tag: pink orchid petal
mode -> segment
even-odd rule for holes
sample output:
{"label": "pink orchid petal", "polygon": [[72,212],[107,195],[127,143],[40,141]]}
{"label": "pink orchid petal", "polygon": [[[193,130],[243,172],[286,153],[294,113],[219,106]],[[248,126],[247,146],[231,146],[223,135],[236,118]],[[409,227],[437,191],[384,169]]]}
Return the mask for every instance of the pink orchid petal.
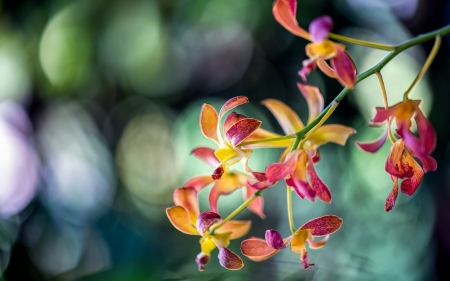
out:
{"label": "pink orchid petal", "polygon": [[220,163],[220,162],[214,154],[215,150],[212,149],[207,147],[199,147],[194,149],[193,149],[191,153],[192,154],[208,164],[212,167],[217,167]]}
{"label": "pink orchid petal", "polygon": [[315,192],[306,181],[298,180],[294,178],[293,178],[286,180],[286,183],[294,189],[294,190],[300,198],[304,199],[305,197],[313,202],[315,202],[315,198],[316,194]]}
{"label": "pink orchid petal", "polygon": [[409,163],[403,158],[405,151],[404,147],[404,143],[402,139],[400,139],[393,144],[385,164],[385,170],[391,175],[402,179],[404,178],[408,178],[413,176],[413,170]]}
{"label": "pink orchid petal", "polygon": [[420,141],[426,153],[429,154],[434,151],[434,150],[436,146],[436,134],[431,124],[420,109],[419,108],[416,112],[415,118],[420,139]]}
{"label": "pink orchid petal", "polygon": [[232,98],[225,103],[222,107],[219,112],[219,118],[221,118],[225,113],[234,108],[238,106],[249,102],[248,98],[244,96],[238,96],[233,98]]}
{"label": "pink orchid petal", "polygon": [[244,115],[236,113],[237,112],[231,112],[227,117],[224,122],[224,130],[225,132],[229,130],[229,128],[237,122],[241,120],[246,118]]}
{"label": "pink orchid petal", "polygon": [[197,176],[190,179],[182,186],[186,187],[190,187],[194,188],[197,192],[201,191],[201,190],[213,182],[213,180],[210,175],[205,175],[203,176]]}
{"label": "pink orchid petal", "polygon": [[367,152],[373,153],[378,151],[384,144],[386,141],[388,134],[388,130],[385,130],[385,131],[381,137],[376,140],[372,142],[364,143],[360,142],[356,142],[356,145],[362,149],[363,150]]}
{"label": "pink orchid petal", "polygon": [[327,215],[320,217],[309,221],[302,226],[301,225],[300,230],[308,229],[313,236],[323,236],[331,234],[337,231],[341,226],[343,222],[343,220],[337,216],[335,215]]}
{"label": "pink orchid petal", "polygon": [[198,270],[200,271],[204,271],[205,267],[205,265],[209,262],[210,258],[210,256],[205,254],[202,251],[201,253],[197,255],[196,260],[195,260],[198,266]]}
{"label": "pink orchid petal", "polygon": [[269,165],[266,169],[265,175],[267,179],[268,182],[273,183],[274,183],[283,179],[288,175],[292,173],[295,168],[297,163],[297,159],[300,152],[297,150],[288,154],[285,161],[280,163],[276,163]]}
{"label": "pink orchid petal", "polygon": [[200,127],[202,132],[204,136],[215,141],[216,143],[220,143],[219,142],[217,134],[217,128],[219,120],[218,114],[217,113],[213,106],[210,105],[205,103],[202,107],[200,117]]}
{"label": "pink orchid petal", "polygon": [[167,208],[166,210],[166,214],[173,226],[178,230],[186,234],[191,235],[199,235],[198,231],[193,226],[190,221],[190,217],[188,212],[184,207],[180,206],[173,206],[175,207]]}
{"label": "pink orchid petal", "polygon": [[237,220],[231,220],[226,223],[216,230],[215,233],[220,234],[232,232],[231,233],[230,239],[237,239],[242,237],[248,233],[251,227],[251,225],[252,221],[248,220],[247,221]]}
{"label": "pink orchid petal", "polygon": [[321,179],[318,175],[314,167],[314,163],[313,163],[311,155],[310,154],[307,170],[310,180],[309,180],[311,188],[315,191],[317,197],[321,200],[329,204],[330,204],[332,200],[332,196],[331,193],[328,188]]}
{"label": "pink orchid petal", "polygon": [[237,122],[229,128],[225,135],[226,139],[231,142],[231,143],[234,147],[238,145],[251,135],[253,132],[261,126],[261,121],[251,118],[246,118]]}
{"label": "pink orchid petal", "polygon": [[324,100],[319,88],[311,85],[299,83],[297,83],[298,88],[305,98],[307,102],[308,106],[309,112],[308,124],[321,113],[324,107]]}
{"label": "pink orchid petal", "polygon": [[403,140],[405,145],[412,154],[416,157],[421,158],[425,158],[428,154],[421,142],[409,129],[405,127],[402,122],[402,126],[397,129],[397,133],[400,135]]}
{"label": "pink orchid petal", "polygon": [[421,162],[423,167],[423,171],[426,173],[430,171],[435,171],[437,168],[437,164],[436,160],[432,157],[431,156],[427,156],[424,158],[419,158]]}
{"label": "pink orchid petal", "polygon": [[241,269],[244,265],[242,259],[236,254],[230,250],[224,247],[219,247],[219,253],[218,257],[219,259],[219,263],[224,267],[230,270],[237,270]]}
{"label": "pink orchid petal", "polygon": [[302,79],[305,83],[307,81],[307,77],[310,73],[316,69],[316,60],[314,59],[307,59],[302,62],[302,68],[298,73],[298,74]]}
{"label": "pink orchid petal", "polygon": [[210,226],[214,224],[216,220],[220,219],[221,218],[220,215],[214,212],[202,212],[198,217],[196,222],[196,226],[197,230],[201,235],[208,230],[209,230]]}
{"label": "pink orchid petal", "polygon": [[331,18],[331,17],[324,15],[326,16],[321,16],[315,19],[310,23],[309,28],[309,32],[311,36],[312,41],[315,42],[320,42],[328,38],[328,33],[332,30],[333,26],[333,22]]}
{"label": "pink orchid petal", "polygon": [[324,60],[319,58],[319,59],[316,60],[316,63],[319,69],[326,75],[331,78],[337,78],[337,72]]}
{"label": "pink orchid petal", "polygon": [[218,212],[217,207],[219,197],[222,195],[230,194],[231,193],[243,185],[239,182],[237,177],[236,174],[225,173],[219,180],[216,180],[209,194],[209,202],[211,211],[216,212]]}
{"label": "pink orchid petal", "polygon": [[304,126],[297,114],[287,105],[279,100],[271,99],[262,100],[262,104],[268,108],[277,120],[286,135],[293,134],[302,129]]}
{"label": "pink orchid petal", "polygon": [[264,239],[258,238],[249,238],[251,239],[244,240],[241,244],[241,250],[242,254],[248,258],[253,261],[258,262],[265,260],[273,256],[280,251],[270,247]]}
{"label": "pink orchid petal", "polygon": [[278,250],[286,248],[286,246],[280,233],[273,229],[269,229],[271,230],[267,230],[265,234],[265,239],[268,245],[272,248]]}
{"label": "pink orchid petal", "polygon": [[420,166],[413,158],[409,153],[406,153],[406,160],[410,165],[412,167],[413,173],[412,177],[409,178],[402,181],[401,186],[401,191],[409,196],[413,195],[420,184],[422,180],[424,175],[424,171]]}
{"label": "pink orchid petal", "polygon": [[356,68],[354,63],[350,56],[340,47],[336,47],[336,57],[332,58],[331,63],[333,67],[337,74],[337,79],[343,86],[351,88],[355,85],[356,81]]}
{"label": "pink orchid petal", "polygon": [[199,214],[199,207],[198,203],[197,192],[194,188],[190,187],[181,187],[183,188],[178,188],[174,191],[173,198],[175,205],[181,206],[188,211],[190,218],[191,224],[195,224],[196,221]]}
{"label": "pink orchid petal", "polygon": [[[252,201],[248,207],[249,210],[260,217],[261,219],[265,219],[265,215],[263,211],[264,207],[264,200],[262,196],[258,196],[257,198]],[[253,189],[253,188],[246,184],[243,188],[244,200],[248,200],[257,190]]]}
{"label": "pink orchid petal", "polygon": [[257,182],[253,182],[249,180],[247,180],[247,185],[253,189],[258,190],[263,190],[274,185],[276,182],[267,181]]}
{"label": "pink orchid petal", "polygon": [[308,238],[307,243],[308,243],[310,248],[313,249],[319,249],[326,245],[326,244],[328,240],[330,235],[326,235],[324,239],[318,241],[310,240]]}
{"label": "pink orchid petal", "polygon": [[316,265],[314,264],[309,263],[309,260],[307,251],[305,250],[301,257],[302,262],[302,266],[305,270],[310,267]]}
{"label": "pink orchid petal", "polygon": [[296,0],[275,0],[272,11],[274,16],[278,23],[279,23],[286,29],[295,35],[299,36],[308,40],[311,38],[308,32],[300,27],[299,27],[298,23],[296,19],[296,4],[297,6]]}
{"label": "pink orchid petal", "polygon": [[266,177],[265,172],[258,172],[252,171],[251,173],[256,180],[261,181],[265,181],[266,179]]}
{"label": "pink orchid petal", "polygon": [[398,194],[398,180],[395,176],[394,179],[394,185],[391,191],[386,200],[385,207],[385,211],[390,211],[394,208]]}

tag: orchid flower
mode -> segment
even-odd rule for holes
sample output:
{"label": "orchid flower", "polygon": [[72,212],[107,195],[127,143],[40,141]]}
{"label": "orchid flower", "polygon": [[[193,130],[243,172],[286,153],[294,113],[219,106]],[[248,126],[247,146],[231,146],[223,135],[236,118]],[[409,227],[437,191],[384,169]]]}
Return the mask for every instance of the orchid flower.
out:
{"label": "orchid flower", "polygon": [[254,131],[260,127],[261,121],[238,114],[234,112],[227,117],[222,127],[220,123],[222,117],[230,110],[240,105],[248,102],[248,98],[244,96],[237,96],[227,101],[222,107],[219,113],[209,104],[204,104],[201,111],[200,118],[200,127],[203,135],[217,143],[219,147],[214,153],[220,163],[215,169],[211,177],[215,180],[220,179],[224,172],[232,165],[244,159],[244,161],[250,157],[252,150],[248,149],[241,149],[238,145],[251,135]]}
{"label": "orchid flower", "polygon": [[[287,147],[280,159],[279,163],[272,164],[267,167],[265,173],[253,174],[259,181],[255,183],[249,182],[250,186],[256,189],[264,189],[287,177],[286,183],[294,189],[301,198],[307,198],[313,201],[316,196],[323,201],[329,203],[331,202],[331,194],[328,188],[323,182],[315,171],[314,164],[319,161],[320,155],[317,149],[330,141],[344,146],[349,136],[355,133],[354,129],[346,126],[335,124],[327,124],[314,129],[304,137],[302,148],[290,152],[294,139],[253,144],[245,147],[262,147],[260,146]],[[301,130],[304,126],[301,120],[295,112],[288,106],[279,100],[269,99],[262,102],[273,114],[281,126],[285,134],[289,135]],[[308,104],[309,112],[308,124],[318,116],[324,107],[324,101],[322,95],[317,87],[310,85],[298,83],[298,88],[305,98]],[[250,136],[249,140],[254,140],[277,137],[280,136],[261,129],[257,129],[254,134]],[[310,177],[308,182],[307,175]]]}
{"label": "orchid flower", "polygon": [[[419,107],[421,100],[409,100],[407,97],[405,100],[388,108],[376,108],[376,114],[372,122],[376,125],[386,121],[388,122],[387,129],[381,137],[373,142],[365,143],[356,142],[358,146],[365,151],[373,153],[379,150],[385,142],[390,131],[390,121],[395,119],[397,126],[397,133],[400,138],[393,143],[385,165],[385,169],[391,177],[394,183],[393,189],[386,200],[385,208],[386,212],[392,210],[395,204],[398,193],[398,179],[403,179],[400,188],[402,192],[410,196],[414,193],[420,184],[425,172],[437,170],[437,164],[434,158],[429,155],[434,149],[436,145],[436,135],[432,126]],[[418,131],[418,138],[410,130],[413,116],[416,122]],[[422,164],[422,168],[416,161],[413,157],[418,158]]]}
{"label": "orchid flower", "polygon": [[196,259],[199,271],[203,271],[210,258],[211,251],[217,247],[219,250],[219,261],[222,266],[228,269],[235,270],[242,268],[243,262],[239,256],[227,248],[231,239],[236,239],[245,235],[250,229],[251,225],[251,221],[229,221],[215,231],[214,234],[210,234],[209,230],[220,217],[220,215],[214,212],[204,212],[200,214],[197,195],[197,191],[191,187],[182,187],[176,189],[174,193],[174,201],[176,206],[166,209],[166,213],[170,221],[175,228],[183,233],[190,235],[197,235],[201,236],[200,242],[201,248],[201,252]]}
{"label": "orchid flower", "polygon": [[[281,235],[275,229],[267,230],[265,236],[265,240],[260,238],[253,237],[243,241],[241,244],[241,253],[251,260],[257,262],[265,260],[273,256],[282,249],[286,248],[289,243],[291,246],[291,251],[300,254],[300,260],[302,260],[302,267],[305,269],[315,264],[309,264],[308,253],[306,249],[306,244],[308,244],[310,249],[320,249],[327,243],[329,236],[340,228],[342,224],[342,219],[334,215],[326,215],[309,221],[302,226],[292,235],[283,239]],[[314,237],[325,236],[322,240],[314,241]]]}
{"label": "orchid flower", "polygon": [[[211,176],[207,175],[202,175],[194,177],[187,181],[183,186],[192,187],[198,192],[209,185],[213,182],[215,182],[209,194],[209,202],[211,211],[218,213],[217,207],[218,200],[221,195],[229,194],[237,189],[242,187],[244,198],[244,200],[250,199],[249,198],[257,191],[247,185],[247,180],[252,177],[248,175],[237,171],[232,172],[228,170],[223,173],[221,178],[217,180],[213,180]],[[191,153],[213,167],[217,167],[220,163],[214,153],[213,149],[205,147],[200,147],[193,150]],[[262,218],[266,218],[263,212],[263,200],[262,196],[258,196],[248,207],[250,211],[256,214]]]}
{"label": "orchid flower", "polygon": [[[273,14],[276,20],[285,28],[290,32],[295,35],[311,41],[306,47],[305,51],[309,59],[303,62],[303,67],[298,74],[305,80],[307,75],[316,68],[316,64],[328,77],[335,78],[342,84],[347,87],[354,87],[356,80],[356,68],[351,58],[346,52],[344,46],[327,39],[329,33],[333,27],[332,19],[328,16],[321,16],[312,21],[309,26],[309,33],[299,26],[296,17],[297,0],[275,0],[273,7]],[[332,67],[325,61],[330,59]]]}

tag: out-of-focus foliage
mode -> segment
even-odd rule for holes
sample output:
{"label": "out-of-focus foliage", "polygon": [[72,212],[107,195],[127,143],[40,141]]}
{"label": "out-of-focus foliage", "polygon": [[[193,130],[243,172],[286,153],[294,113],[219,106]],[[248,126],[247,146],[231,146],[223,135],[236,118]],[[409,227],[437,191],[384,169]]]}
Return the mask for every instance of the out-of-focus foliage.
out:
{"label": "out-of-focus foliage", "polygon": [[[303,272],[295,254],[285,251],[264,263],[254,263],[244,258],[245,267],[237,272],[229,272],[219,266],[214,255],[205,272],[199,273],[194,260],[199,250],[197,237],[190,237],[175,231],[165,215],[165,208],[173,205],[172,192],[192,176],[211,172],[208,166],[188,153],[197,146],[214,144],[201,135],[198,124],[201,103],[207,102],[218,108],[225,100],[238,95],[247,95],[251,103],[239,109],[244,114],[263,121],[262,128],[282,132],[269,113],[259,102],[270,97],[287,102],[304,120],[307,115],[306,105],[296,87],[297,73],[304,58],[304,41],[293,36],[276,23],[271,12],[272,0],[120,0],[40,1],[2,1],[0,8],[0,274],[4,280],[384,280],[445,280],[450,277],[446,266],[450,259],[449,171],[448,78],[450,64],[448,44],[443,47],[426,77],[415,89],[411,97],[423,99],[422,108],[436,128],[439,143],[434,155],[440,165],[437,172],[427,174],[419,190],[413,197],[400,196],[395,211],[384,213],[384,201],[393,184],[383,169],[388,147],[374,155],[367,155],[351,144],[355,140],[371,140],[378,134],[375,129],[366,129],[366,123],[373,115],[373,107],[382,105],[379,87],[373,76],[357,86],[329,119],[356,128],[358,132],[346,147],[329,146],[323,149],[318,171],[333,193],[333,205],[294,199],[294,215],[297,225],[330,212],[344,219],[344,224],[323,250],[309,253],[311,258],[321,263]],[[298,21],[304,28],[314,18],[325,13],[334,18],[334,33],[385,43],[399,43],[417,34],[432,30],[450,22],[450,5],[445,1],[306,0],[298,2]],[[412,81],[431,46],[426,44],[407,51],[389,64],[383,72],[391,104],[397,103]],[[237,218],[254,220],[250,236],[261,236],[268,227],[279,229],[282,235],[288,234],[284,187],[280,184],[265,192],[267,217],[264,221],[246,210]],[[383,53],[349,45],[349,51],[361,72],[375,64]],[[319,86],[328,102],[339,93],[341,85],[315,71],[308,80]],[[273,151],[255,150],[249,165],[260,170],[280,156]],[[219,210],[225,216],[243,201],[241,191],[220,199]],[[201,210],[206,210],[206,191],[200,194]],[[233,241],[229,249],[239,253],[239,241]]]}

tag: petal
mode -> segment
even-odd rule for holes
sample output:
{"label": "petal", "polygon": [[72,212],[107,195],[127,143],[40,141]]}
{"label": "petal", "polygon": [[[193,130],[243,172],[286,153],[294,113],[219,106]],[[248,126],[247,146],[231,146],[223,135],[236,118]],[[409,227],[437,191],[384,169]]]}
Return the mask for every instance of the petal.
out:
{"label": "petal", "polygon": [[279,23],[286,29],[293,34],[309,40],[310,36],[308,32],[300,27],[299,26],[296,19],[296,0],[278,0],[274,3],[272,12],[274,16],[278,23]]}
{"label": "petal", "polygon": [[315,191],[311,188],[307,181],[300,180],[293,178],[286,180],[287,184],[292,187],[297,194],[300,198],[304,199],[305,197],[313,202],[315,201],[315,197],[316,195]]}
{"label": "petal", "polygon": [[204,176],[200,176],[194,177],[188,180],[183,186],[186,187],[191,187],[195,189],[198,193],[200,191],[214,181],[213,180],[210,175],[206,175]]}
{"label": "petal", "polygon": [[[265,219],[265,215],[263,211],[264,207],[264,200],[262,196],[258,196],[257,198],[252,201],[248,207],[249,210],[260,217],[261,219]],[[243,188],[244,198],[244,200],[248,200],[257,191],[246,184]]]}
{"label": "petal", "polygon": [[299,229],[294,233],[293,238],[291,244],[291,251],[295,252],[296,253],[302,253],[305,249],[305,244],[307,240],[311,238],[311,235],[309,230],[305,230]]}
{"label": "petal", "polygon": [[214,180],[219,180],[222,176],[224,173],[224,169],[222,165],[222,164],[220,165],[214,170],[212,175],[210,177]]}
{"label": "petal", "polygon": [[[293,139],[287,139],[275,141],[271,141],[262,143],[246,145],[243,147],[248,148],[260,148],[285,147],[289,147],[293,144],[294,137],[291,138]],[[257,128],[246,140],[246,142],[263,140],[276,138],[281,137],[281,135],[270,132],[261,128]]]}
{"label": "petal", "polygon": [[262,104],[268,108],[277,120],[286,135],[293,134],[302,129],[304,126],[296,113],[288,106],[282,102],[278,100],[272,99],[267,99],[262,101]]}
{"label": "petal", "polygon": [[219,118],[221,118],[225,113],[234,108],[242,104],[248,103],[249,101],[247,97],[243,96],[239,96],[232,98],[225,103],[220,110],[219,114]]}
{"label": "petal", "polygon": [[241,269],[244,265],[242,259],[236,254],[227,248],[223,247],[219,247],[219,253],[218,257],[219,259],[219,263],[224,267],[230,270],[237,270]]}
{"label": "petal", "polygon": [[422,162],[423,169],[425,173],[431,171],[435,171],[437,168],[437,164],[436,160],[432,157],[431,156],[427,156],[424,158],[420,158],[421,164]]}
{"label": "petal", "polygon": [[376,140],[372,142],[366,143],[356,142],[357,146],[361,148],[363,150],[367,152],[373,153],[378,151],[384,144],[386,141],[388,134],[388,130],[385,130],[385,131],[381,137]]}
{"label": "petal", "polygon": [[215,157],[214,151],[213,149],[206,147],[200,147],[193,149],[191,153],[192,154],[202,160],[208,164],[212,167],[217,167],[220,163],[216,156]]}
{"label": "petal", "polygon": [[410,130],[403,125],[397,129],[397,132],[402,138],[406,147],[407,147],[409,151],[411,151],[413,155],[419,158],[425,158],[428,154],[421,142]]}
{"label": "petal", "polygon": [[198,217],[196,223],[196,227],[198,232],[202,235],[209,229],[211,225],[213,225],[215,221],[221,218],[220,215],[214,212],[202,212]]}
{"label": "petal", "polygon": [[199,207],[197,195],[197,191],[194,188],[190,187],[183,187],[181,188],[177,188],[174,192],[173,198],[175,205],[182,206],[189,214],[191,223],[195,225],[197,218],[199,214]]}
{"label": "petal", "polygon": [[317,197],[321,200],[329,204],[331,203],[332,199],[331,193],[328,188],[321,179],[318,175],[314,167],[314,164],[312,160],[312,155],[310,155],[309,159],[309,163],[307,168],[307,172],[309,176],[309,180],[311,188],[315,191]]}
{"label": "petal", "polygon": [[251,223],[253,223],[249,220],[245,221],[237,220],[231,220],[233,221],[229,221],[223,225],[218,229],[215,231],[215,235],[218,234],[226,233],[230,232],[232,233],[230,237],[230,239],[236,239],[240,238],[248,233],[251,227]]}
{"label": "petal", "polygon": [[333,22],[331,18],[331,17],[325,15],[317,18],[312,21],[309,26],[309,30],[308,30],[311,36],[311,40],[314,42],[320,42],[324,40],[328,37],[328,33],[332,30],[333,26]]}
{"label": "petal", "polygon": [[331,78],[336,78],[337,76],[337,74],[335,70],[324,60],[319,58],[319,59],[316,60],[316,63],[319,69],[326,75]]}
{"label": "petal", "polygon": [[351,88],[355,85],[356,81],[356,69],[355,65],[353,61],[346,51],[345,51],[339,47],[336,47],[336,55],[331,61],[332,66],[336,72],[338,81],[344,86]]}
{"label": "petal", "polygon": [[306,45],[305,50],[305,51],[310,58],[330,59],[336,56],[337,49],[335,44],[331,41],[329,40],[325,40],[319,43],[310,43]]}
{"label": "petal", "polygon": [[166,213],[170,221],[175,228],[184,233],[190,235],[199,235],[199,234],[195,227],[193,227],[190,221],[189,215],[188,211],[181,206],[173,206],[175,207],[168,208],[166,209]]}
{"label": "petal", "polygon": [[409,178],[402,181],[401,186],[401,191],[406,194],[410,196],[414,193],[420,184],[423,178],[424,174],[424,172],[420,166],[413,158],[409,153],[406,153],[406,160],[412,168],[413,172],[413,176]]}
{"label": "petal", "polygon": [[313,236],[323,236],[331,234],[337,231],[341,226],[343,222],[343,220],[337,216],[335,215],[327,215],[311,220],[306,223],[301,227],[300,228],[301,230],[305,229],[309,229],[309,230]]}
{"label": "petal", "polygon": [[329,235],[326,235],[324,239],[317,241],[311,240],[313,239],[308,239],[307,242],[310,248],[313,249],[319,249],[326,245],[327,242],[329,238]]}
{"label": "petal", "polygon": [[249,180],[247,181],[247,185],[251,187],[252,189],[259,190],[263,190],[276,184],[276,182],[267,181],[255,182],[254,183]]}
{"label": "petal", "polygon": [[213,241],[217,247],[228,247],[228,246],[230,243],[232,232],[225,232],[223,233],[214,233],[211,237]]}
{"label": "petal", "polygon": [[220,143],[219,142],[217,134],[218,119],[218,115],[216,111],[213,106],[210,105],[205,103],[202,107],[200,117],[200,127],[202,132],[204,136],[215,141],[216,143]]}
{"label": "petal", "polygon": [[199,271],[203,271],[205,269],[205,265],[209,262],[210,256],[205,254],[202,251],[201,253],[197,255],[196,260],[195,260],[198,266],[198,269]]}
{"label": "petal", "polygon": [[272,229],[268,230],[267,230],[265,234],[265,239],[268,245],[272,248],[278,250],[286,248],[286,246],[284,243],[282,236],[276,230]]}
{"label": "petal", "polygon": [[395,176],[394,179],[394,185],[389,195],[386,200],[385,207],[385,211],[390,211],[394,208],[398,194],[398,180]]}
{"label": "petal", "polygon": [[235,161],[234,163],[238,162],[240,159],[239,157],[241,153],[240,152],[238,149],[228,148],[221,148],[223,149],[219,149],[214,152],[215,155],[220,162],[223,163],[227,162],[233,159],[235,159]]}
{"label": "petal", "polygon": [[309,260],[307,251],[305,249],[304,253],[302,253],[301,257],[302,263],[302,267],[305,269],[309,268],[310,266],[314,266],[314,264],[309,263]]}
{"label": "petal", "polygon": [[412,168],[407,161],[403,157],[405,151],[403,139],[400,139],[393,144],[385,164],[385,170],[392,176],[398,177],[403,179],[404,178],[408,178],[413,176],[413,172]]}
{"label": "petal", "polygon": [[234,147],[238,145],[251,135],[255,130],[261,126],[261,121],[258,120],[253,118],[246,118],[237,122],[229,128],[226,132],[225,136],[226,138],[232,145]]}
{"label": "petal", "polygon": [[314,86],[300,83],[297,83],[298,88],[305,98],[307,102],[308,106],[309,112],[308,124],[321,113],[324,107],[324,100],[319,88]]}
{"label": "petal", "polygon": [[288,175],[292,173],[295,168],[297,163],[297,159],[299,154],[299,150],[296,150],[287,155],[285,162],[270,164],[266,169],[265,175],[267,179],[268,182],[273,183],[283,179]]}
{"label": "petal", "polygon": [[225,172],[219,180],[216,180],[209,194],[209,202],[211,211],[215,212],[219,211],[217,209],[218,200],[221,195],[229,194],[237,189],[243,185],[239,182],[238,182],[236,174],[232,174],[227,172]]}
{"label": "petal", "polygon": [[257,262],[265,260],[275,255],[279,250],[270,247],[264,239],[256,238],[249,238],[251,239],[244,240],[241,244],[241,250],[242,254],[251,260]]}
{"label": "petal", "polygon": [[224,122],[224,130],[225,132],[228,131],[229,128],[237,122],[241,120],[246,118],[244,115],[236,113],[237,112],[233,112],[229,114]]}
{"label": "petal", "polygon": [[214,243],[212,239],[208,238],[202,238],[200,241],[201,245],[201,249],[204,254],[209,255],[210,255],[211,251],[215,249],[216,248],[216,244]]}
{"label": "petal", "polygon": [[435,149],[436,145],[436,134],[431,124],[420,109],[419,108],[416,112],[415,118],[417,125],[417,127],[422,146],[423,146],[427,154],[430,154]]}
{"label": "petal", "polygon": [[344,146],[348,138],[352,135],[356,133],[356,130],[350,127],[345,126],[336,124],[328,124],[320,127],[308,136],[305,145],[309,145],[308,149],[316,149],[320,146],[325,144],[331,142]]}
{"label": "petal", "polygon": [[298,74],[302,79],[303,81],[307,81],[307,77],[310,73],[316,69],[316,59],[312,58],[313,59],[308,59],[303,61],[302,64],[302,68],[298,73]]}

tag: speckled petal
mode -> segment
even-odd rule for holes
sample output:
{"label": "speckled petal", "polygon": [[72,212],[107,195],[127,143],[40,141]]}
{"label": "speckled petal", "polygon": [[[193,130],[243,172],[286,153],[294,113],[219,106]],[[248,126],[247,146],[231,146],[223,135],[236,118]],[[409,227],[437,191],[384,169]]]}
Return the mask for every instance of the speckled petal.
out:
{"label": "speckled petal", "polygon": [[219,253],[218,257],[219,259],[219,263],[224,267],[230,270],[237,270],[241,269],[244,265],[244,264],[241,258],[236,254],[227,248],[223,247],[219,247]]}
{"label": "speckled petal", "polygon": [[233,147],[237,146],[247,138],[257,129],[261,126],[261,121],[258,120],[253,118],[245,118],[237,122],[228,129],[225,134],[226,139],[231,143]]}
{"label": "speckled petal", "polygon": [[249,102],[248,98],[244,96],[238,96],[232,98],[225,103],[220,110],[219,114],[219,118],[221,118],[225,113],[234,108],[238,106]]}
{"label": "speckled petal", "polygon": [[386,200],[385,207],[385,211],[390,211],[394,208],[398,194],[398,179],[395,177],[393,177],[394,183],[394,185],[391,191]]}
{"label": "speckled petal", "polygon": [[214,212],[202,212],[198,217],[196,223],[196,227],[198,232],[203,235],[203,233],[207,231],[210,227],[210,226],[214,224],[215,221],[221,218],[220,215]]}
{"label": "speckled petal", "polygon": [[273,229],[270,229],[266,231],[265,235],[265,239],[267,243],[270,247],[275,249],[278,250],[286,248],[286,246],[283,241],[283,239],[279,232]]}
{"label": "speckled petal", "polygon": [[311,232],[312,236],[323,236],[331,234],[335,232],[341,227],[343,220],[337,216],[335,215],[326,215],[309,221],[299,228],[302,230],[307,229]]}

